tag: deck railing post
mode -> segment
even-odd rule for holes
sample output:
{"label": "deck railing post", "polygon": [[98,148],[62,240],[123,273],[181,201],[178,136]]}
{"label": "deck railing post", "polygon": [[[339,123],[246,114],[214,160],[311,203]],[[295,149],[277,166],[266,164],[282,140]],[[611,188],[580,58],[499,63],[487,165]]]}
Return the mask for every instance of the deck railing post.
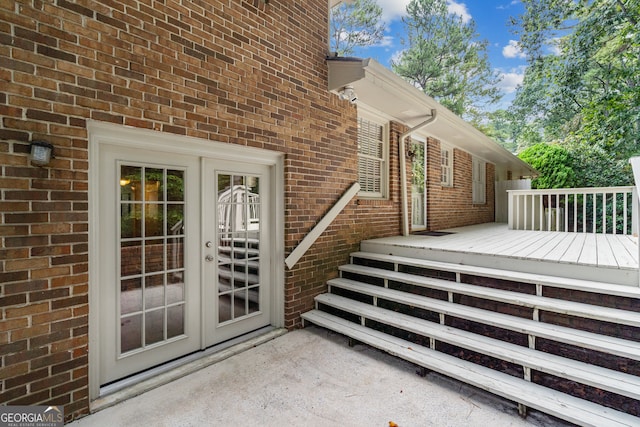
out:
{"label": "deck railing post", "polygon": [[513,201],[514,197],[517,197],[510,191],[512,190],[507,190],[508,198],[508,227],[510,230],[514,229],[514,205]]}
{"label": "deck railing post", "polygon": [[[530,230],[568,232],[577,232],[599,234],[625,234],[640,233],[640,201],[633,199],[636,190],[635,186],[605,187],[599,187],[564,189],[522,190],[507,190],[508,212],[508,225],[511,230]],[[619,222],[621,228],[616,228]]]}
{"label": "deck railing post", "polygon": [[639,205],[640,201],[638,199],[638,190],[636,186],[632,192],[632,203],[631,207],[632,229],[631,231],[633,236],[638,236],[638,229],[640,216],[639,213]]}
{"label": "deck railing post", "polygon": [[[635,184],[633,202],[633,211],[632,216],[634,223],[632,227],[634,231],[634,235],[638,237],[637,245],[638,249],[637,255],[639,264],[640,264],[640,236],[638,236],[638,224],[640,221],[640,207],[638,197],[638,193],[640,186],[640,157],[633,157],[628,160],[631,164],[634,177]],[[638,276],[639,281],[638,284],[640,287],[640,270]]]}

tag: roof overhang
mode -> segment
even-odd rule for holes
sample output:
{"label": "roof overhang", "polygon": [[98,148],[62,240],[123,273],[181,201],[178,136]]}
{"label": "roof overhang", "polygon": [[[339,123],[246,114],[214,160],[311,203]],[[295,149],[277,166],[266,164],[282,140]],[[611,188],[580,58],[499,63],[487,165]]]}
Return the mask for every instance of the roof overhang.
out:
{"label": "roof overhang", "polygon": [[347,86],[352,87],[358,98],[357,103],[367,109],[375,111],[411,128],[425,121],[431,114],[432,109],[437,110],[437,120],[415,133],[420,136],[436,138],[444,143],[460,148],[501,168],[512,171],[514,177],[538,175],[536,170],[470,124],[373,59],[327,57],[329,73],[329,90],[337,94]]}
{"label": "roof overhang", "polygon": [[329,0],[329,7],[331,8],[341,3],[351,3],[355,0]]}

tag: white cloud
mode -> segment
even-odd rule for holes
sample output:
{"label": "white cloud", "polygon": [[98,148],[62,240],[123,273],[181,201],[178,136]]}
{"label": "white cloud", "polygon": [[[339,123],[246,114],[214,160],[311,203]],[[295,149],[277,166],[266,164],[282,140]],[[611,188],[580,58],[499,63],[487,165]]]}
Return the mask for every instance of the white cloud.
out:
{"label": "white cloud", "polygon": [[[401,17],[406,15],[406,8],[410,1],[411,0],[377,0],[377,3],[383,10],[382,20],[388,23],[401,18]],[[448,12],[462,17],[464,23],[469,22],[472,18],[467,8],[466,4],[457,2],[454,0],[447,0]]]}
{"label": "white cloud", "polygon": [[383,13],[382,18],[387,23],[401,18],[401,17],[406,15],[406,8],[410,1],[411,0],[377,0],[377,4],[383,9]]}
{"label": "white cloud", "polygon": [[453,0],[447,0],[448,10],[450,14],[456,15],[461,17],[464,23],[468,23],[472,18],[472,17],[467,8],[466,4],[462,3],[458,3]]}
{"label": "white cloud", "polygon": [[558,56],[562,54],[562,49],[561,47],[562,39],[559,37],[548,40],[547,47],[548,45],[548,51],[552,54]]}
{"label": "white cloud", "polygon": [[389,48],[395,46],[395,38],[392,36],[383,36],[383,38],[378,42],[372,45],[366,46],[361,47],[361,49],[367,49],[372,47],[375,48]]}
{"label": "white cloud", "polygon": [[500,10],[508,9],[519,4],[520,2],[520,0],[513,0],[507,5],[498,5],[496,8]]}
{"label": "white cloud", "polygon": [[394,43],[395,38],[392,36],[384,36],[382,40],[377,44],[377,46],[382,47],[389,47],[394,46],[395,41]]}
{"label": "white cloud", "polygon": [[518,86],[522,84],[524,78],[525,66],[521,66],[519,67],[508,71],[498,70],[502,79],[498,86],[504,93],[509,94],[514,93]]}
{"label": "white cloud", "polygon": [[504,46],[502,50],[502,53],[505,58],[518,58],[523,59],[527,57],[522,50],[517,40],[509,40],[508,45]]}
{"label": "white cloud", "polygon": [[398,50],[391,55],[390,60],[390,61],[397,62],[401,59],[402,53],[405,51],[403,50]]}

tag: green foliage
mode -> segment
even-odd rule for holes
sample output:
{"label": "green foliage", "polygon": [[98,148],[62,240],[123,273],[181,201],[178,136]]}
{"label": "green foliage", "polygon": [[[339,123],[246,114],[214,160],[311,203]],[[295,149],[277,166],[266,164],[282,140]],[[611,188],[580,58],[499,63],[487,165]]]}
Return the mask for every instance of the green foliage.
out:
{"label": "green foliage", "polygon": [[381,21],[382,9],[374,0],[356,0],[352,3],[343,2],[332,8],[330,14],[331,50],[340,56],[348,56],[354,53],[356,47],[361,47],[370,46],[380,42],[383,38],[385,26]]}
{"label": "green foliage", "polygon": [[[184,211],[181,203],[184,199],[184,181],[182,172],[162,169],[135,167],[125,167],[124,172],[121,176],[121,198],[123,202],[121,206],[121,236],[126,237],[141,237],[143,221],[145,225],[145,232],[147,236],[158,236],[171,232],[172,227],[182,222],[184,218]],[[158,202],[169,202],[164,210],[164,204]]]}
{"label": "green foliage", "polygon": [[513,138],[513,129],[511,123],[510,113],[505,110],[497,110],[488,113],[489,120],[486,122],[471,122],[474,126],[503,146],[505,148],[513,153],[517,152],[517,147]]}
{"label": "green foliage", "polygon": [[501,96],[497,87],[499,76],[491,67],[487,55],[488,41],[480,40],[473,21],[464,23],[461,17],[449,14],[446,0],[412,0],[407,7],[408,16],[403,21],[407,38],[402,41],[406,48],[392,64],[393,71],[413,84],[457,114],[473,118],[479,116],[485,104],[497,102]]}
{"label": "green foliage", "polygon": [[528,163],[540,173],[538,177],[532,180],[532,188],[542,189],[555,188],[570,188],[575,186],[576,182],[576,177],[574,171],[574,160],[569,152],[559,145],[541,143],[532,146],[521,152],[519,156],[522,160]]}
{"label": "green foliage", "polygon": [[576,177],[576,187],[595,187],[624,186],[633,185],[633,176],[630,164],[627,159],[617,159],[609,152],[599,145],[593,145],[585,144],[573,137],[571,137],[565,140],[564,146],[570,153],[576,166],[574,170]]}
{"label": "green foliage", "polygon": [[[514,119],[521,125],[530,124],[547,141],[555,140],[560,142],[577,158],[588,163],[592,171],[577,177],[579,182],[613,185],[628,178],[627,158],[640,153],[638,138],[640,130],[640,10],[636,0],[523,0],[526,10],[523,15],[513,20],[520,38],[520,45],[527,56],[529,65],[513,106]],[[515,136],[518,144],[523,147],[526,137],[521,133]],[[580,171],[587,169],[582,163]]]}

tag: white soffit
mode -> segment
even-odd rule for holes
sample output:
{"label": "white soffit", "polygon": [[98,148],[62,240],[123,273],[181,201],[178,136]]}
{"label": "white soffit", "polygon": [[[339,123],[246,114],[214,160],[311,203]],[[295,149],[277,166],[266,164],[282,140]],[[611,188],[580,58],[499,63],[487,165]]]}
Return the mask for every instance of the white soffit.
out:
{"label": "white soffit", "polygon": [[370,109],[379,111],[412,128],[429,118],[431,109],[437,109],[437,120],[415,134],[425,137],[430,136],[482,158],[496,165],[512,170],[515,176],[528,176],[537,174],[535,170],[483,133],[388,69],[372,59],[329,57],[327,61],[329,70],[329,90],[337,93],[347,85],[352,86],[358,97],[357,103]]}
{"label": "white soffit", "polygon": [[351,3],[354,1],[352,0],[329,0],[329,7],[331,8],[341,3]]}

